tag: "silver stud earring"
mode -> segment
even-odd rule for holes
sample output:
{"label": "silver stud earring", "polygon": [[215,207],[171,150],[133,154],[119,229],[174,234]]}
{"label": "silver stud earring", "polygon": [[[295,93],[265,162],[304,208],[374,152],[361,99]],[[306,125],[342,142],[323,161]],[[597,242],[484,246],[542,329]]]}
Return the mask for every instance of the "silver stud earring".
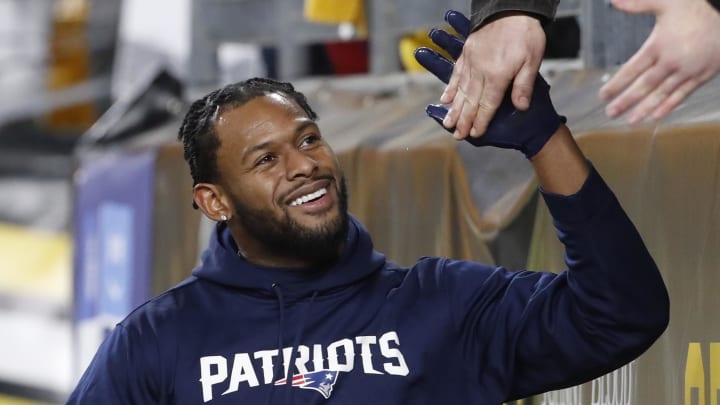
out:
{"label": "silver stud earring", "polygon": [[228,217],[224,214],[221,215],[221,220],[224,221],[224,222],[228,220]]}

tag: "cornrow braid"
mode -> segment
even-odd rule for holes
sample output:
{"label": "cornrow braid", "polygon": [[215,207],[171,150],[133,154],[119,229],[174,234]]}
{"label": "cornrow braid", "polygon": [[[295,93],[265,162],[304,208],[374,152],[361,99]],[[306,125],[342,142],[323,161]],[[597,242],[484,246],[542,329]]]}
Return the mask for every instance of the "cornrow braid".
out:
{"label": "cornrow braid", "polygon": [[212,92],[192,103],[181,124],[177,138],[183,143],[184,151],[184,157],[189,166],[194,185],[205,182],[212,183],[218,181],[219,175],[216,162],[217,152],[220,142],[214,127],[216,118],[225,111],[239,107],[255,98],[274,93],[282,93],[294,100],[304,111],[310,119],[317,120],[317,115],[309,105],[304,94],[295,90],[292,84],[265,78],[253,78],[248,80],[228,85]]}

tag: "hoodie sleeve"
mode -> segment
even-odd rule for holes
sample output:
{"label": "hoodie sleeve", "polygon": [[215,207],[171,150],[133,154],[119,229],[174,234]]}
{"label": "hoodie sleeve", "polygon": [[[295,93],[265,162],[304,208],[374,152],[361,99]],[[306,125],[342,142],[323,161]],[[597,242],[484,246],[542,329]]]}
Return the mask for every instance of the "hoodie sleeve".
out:
{"label": "hoodie sleeve", "polygon": [[559,1],[560,0],[471,0],[471,22],[473,31],[477,30],[480,26],[484,24],[488,18],[498,13],[508,11],[517,11],[526,13],[540,18],[543,24],[551,21],[554,17]]}
{"label": "hoodie sleeve", "polygon": [[157,371],[158,359],[157,350],[152,349],[146,350],[146,345],[137,344],[142,336],[138,333],[133,333],[134,329],[127,329],[123,325],[119,324],[101,345],[92,361],[69,398],[66,404],[156,404],[160,403],[157,393],[157,385],[153,378],[158,375]]}
{"label": "hoodie sleeve", "polygon": [[565,259],[568,269],[560,274],[527,271],[509,272],[501,268],[493,270],[479,264],[459,261],[448,261],[444,267],[452,313],[468,357],[478,360],[478,382],[503,387],[507,401],[584,382],[613,370],[639,356],[662,334],[668,323],[669,303],[667,292],[659,272],[635,228],[610,190],[596,171],[592,168],[590,175],[579,192],[569,197],[542,193],[553,218],[560,239],[565,247]]}

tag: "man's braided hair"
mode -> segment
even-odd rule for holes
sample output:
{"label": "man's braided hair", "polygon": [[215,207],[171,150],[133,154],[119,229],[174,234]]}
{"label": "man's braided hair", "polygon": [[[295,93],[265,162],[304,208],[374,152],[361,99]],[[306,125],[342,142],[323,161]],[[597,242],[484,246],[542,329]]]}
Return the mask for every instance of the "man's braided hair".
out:
{"label": "man's braided hair", "polygon": [[309,105],[304,94],[295,90],[292,84],[264,78],[253,78],[248,80],[228,85],[212,92],[200,99],[192,103],[184,118],[177,138],[182,141],[184,148],[184,158],[188,163],[193,181],[193,185],[200,183],[213,183],[219,180],[216,158],[220,141],[215,130],[215,120],[224,112],[239,107],[255,98],[274,93],[281,93],[286,95],[296,102],[305,112],[310,119],[317,120],[317,115]]}

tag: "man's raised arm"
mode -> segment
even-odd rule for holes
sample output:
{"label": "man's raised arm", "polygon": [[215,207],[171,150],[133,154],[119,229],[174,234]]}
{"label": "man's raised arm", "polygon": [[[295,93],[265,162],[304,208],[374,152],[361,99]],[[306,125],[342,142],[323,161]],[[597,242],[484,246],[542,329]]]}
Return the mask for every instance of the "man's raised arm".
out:
{"label": "man's raised arm", "polygon": [[[462,261],[448,261],[444,275],[453,316],[464,342],[468,342],[467,357],[482,364],[482,368],[497,371],[492,382],[503,385],[507,401],[588,381],[632,361],[650,347],[666,328],[669,317],[669,299],[662,277],[636,229],[607,185],[583,155],[551,103],[548,84],[538,75],[534,85],[531,107],[525,111],[516,110],[507,93],[482,138],[465,139],[476,146],[491,146],[519,150],[531,161],[539,180],[542,196],[553,218],[559,239],[564,244],[567,270],[557,274],[535,271],[509,272],[501,267],[491,270],[480,264]],[[429,49],[419,49],[415,55],[421,63],[442,80],[447,80],[453,64]],[[457,55],[458,41],[437,30],[430,37],[453,55]],[[448,110],[443,106],[429,105],[426,112],[441,123]]]}

